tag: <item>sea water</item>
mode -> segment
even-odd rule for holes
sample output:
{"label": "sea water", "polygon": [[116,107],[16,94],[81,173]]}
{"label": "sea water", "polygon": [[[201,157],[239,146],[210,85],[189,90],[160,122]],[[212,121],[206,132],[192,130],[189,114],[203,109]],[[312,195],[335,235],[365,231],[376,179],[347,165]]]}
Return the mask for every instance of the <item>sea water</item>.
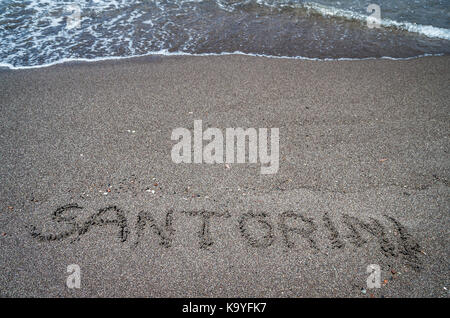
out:
{"label": "sea water", "polygon": [[[68,1],[56,0],[0,0],[0,66],[7,66],[12,68],[37,67],[68,60],[93,60],[155,54],[217,54],[238,53],[279,57],[320,59],[387,58],[408,58],[426,55],[446,55],[450,53],[450,0],[371,0],[367,1],[355,0],[332,1],[328,0],[307,1],[301,0],[91,0]],[[369,16],[376,17],[376,23],[370,26],[367,20]],[[375,5],[379,10],[368,10],[369,5]]]}

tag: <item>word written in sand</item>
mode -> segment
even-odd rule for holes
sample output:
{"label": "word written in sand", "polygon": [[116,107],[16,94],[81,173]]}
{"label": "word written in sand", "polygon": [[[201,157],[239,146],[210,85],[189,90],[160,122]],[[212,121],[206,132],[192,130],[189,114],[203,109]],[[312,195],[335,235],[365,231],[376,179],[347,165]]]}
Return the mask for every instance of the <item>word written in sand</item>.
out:
{"label": "word written in sand", "polygon": [[[280,233],[279,237],[284,250],[290,250],[303,243],[313,252],[319,252],[325,241],[327,248],[338,250],[347,247],[362,247],[370,241],[378,245],[379,251],[388,258],[400,258],[416,269],[420,269],[420,260],[421,250],[419,245],[399,221],[388,215],[383,215],[389,225],[388,227],[378,220],[373,218],[364,221],[356,217],[345,214],[341,215],[341,223],[344,227],[344,231],[339,231],[334,220],[326,212],[316,219],[307,216],[297,211],[286,211],[277,215],[264,213],[248,212],[236,215],[235,228],[240,234],[242,244],[255,248],[263,249],[271,247],[276,239],[275,232]],[[198,236],[198,248],[203,249],[210,249],[215,243],[211,229],[213,221],[221,223],[220,229],[226,228],[225,222],[232,223],[232,216],[227,212],[218,212],[205,210],[179,211],[169,210],[165,212],[163,220],[158,222],[150,211],[140,211],[134,223],[130,226],[130,221],[125,212],[116,206],[109,206],[99,209],[83,220],[78,220],[72,212],[80,211],[84,208],[76,204],[67,204],[56,209],[51,216],[53,221],[64,226],[65,230],[54,234],[44,234],[34,226],[29,226],[32,237],[42,241],[59,241],[72,237],[72,241],[79,240],[82,236],[95,229],[107,226],[116,228],[119,241],[124,242],[129,241],[131,229],[135,231],[135,238],[132,243],[135,247],[145,239],[156,239],[163,248],[170,248],[173,244],[175,237],[175,225],[183,227],[184,221],[175,222],[181,215],[199,219],[200,227],[196,229]]]}
{"label": "word written in sand", "polygon": [[[254,128],[249,128],[245,130],[242,128],[225,128],[225,163],[246,163],[246,140],[248,136],[248,163],[257,163],[258,157],[261,164],[261,174],[273,174],[277,172],[279,167],[279,128],[271,128],[270,133],[271,148],[269,155],[268,148],[268,128],[259,128],[258,131]],[[194,120],[193,147],[193,162],[198,164],[203,163],[211,164],[218,163],[224,163],[224,138],[221,130],[217,128],[209,128],[203,131],[201,120]],[[191,141],[192,137],[191,131],[185,128],[177,128],[172,131],[171,140],[175,141],[181,140],[172,147],[171,158],[174,163],[192,163]],[[209,142],[203,149],[203,141],[209,141]]]}

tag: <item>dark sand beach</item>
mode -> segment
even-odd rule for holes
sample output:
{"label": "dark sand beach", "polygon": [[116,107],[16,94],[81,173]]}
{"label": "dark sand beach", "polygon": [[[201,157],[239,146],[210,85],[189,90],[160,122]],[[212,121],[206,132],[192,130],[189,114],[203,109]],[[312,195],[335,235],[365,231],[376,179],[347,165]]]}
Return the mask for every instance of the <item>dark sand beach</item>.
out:
{"label": "dark sand beach", "polygon": [[[210,297],[447,297],[450,286],[449,249],[449,199],[450,57],[431,57],[408,60],[308,61],[234,55],[203,57],[146,57],[115,61],[63,64],[45,68],[25,70],[0,70],[0,141],[0,296],[91,297],[103,296]],[[277,174],[261,175],[259,164],[173,164],[171,132],[178,127],[193,128],[194,120],[202,120],[205,127],[280,128],[280,166]],[[81,269],[81,289],[66,288],[67,265],[78,264]],[[381,266],[381,288],[368,289],[366,268],[372,263]]]}

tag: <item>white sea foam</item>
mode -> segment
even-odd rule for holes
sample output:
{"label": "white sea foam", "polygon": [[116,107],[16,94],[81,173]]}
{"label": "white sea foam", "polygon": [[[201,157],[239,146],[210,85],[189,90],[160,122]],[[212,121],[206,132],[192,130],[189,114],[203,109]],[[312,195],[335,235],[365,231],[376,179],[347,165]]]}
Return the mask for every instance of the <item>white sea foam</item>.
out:
{"label": "white sea foam", "polygon": [[89,63],[105,61],[124,60],[149,56],[190,56],[194,57],[219,56],[240,55],[254,57],[260,57],[274,59],[306,60],[309,61],[351,61],[374,60],[409,60],[426,57],[437,56],[442,56],[445,54],[425,54],[416,56],[401,58],[396,58],[387,56],[377,57],[355,58],[314,58],[299,56],[279,56],[260,54],[247,53],[239,51],[216,53],[197,53],[175,52],[170,52],[166,50],[162,50],[158,51],[150,52],[141,55],[123,56],[119,56],[99,57],[90,59],[86,58],[65,58],[49,63],[41,65],[25,66],[16,66],[6,63],[0,63],[0,68],[6,68],[12,70],[23,70],[45,68],[61,64],[82,62]]}
{"label": "white sea foam", "polygon": [[[213,38],[206,28],[201,30],[202,21],[178,25],[178,18],[191,14],[192,6],[203,5],[209,0],[174,0],[170,1],[136,0],[86,0],[78,2],[83,11],[81,27],[69,30],[65,27],[67,12],[63,11],[67,5],[75,3],[71,0],[9,0],[5,2],[0,1],[0,11],[5,8],[4,12],[0,12],[0,19],[4,18],[7,23],[0,25],[0,66],[16,69],[45,67],[70,61],[94,61],[152,55],[190,55],[194,56],[240,54],[269,57],[314,60],[340,60],[338,59],[325,59],[296,56],[291,57],[237,52],[226,52],[215,54],[195,54],[184,52],[167,52],[173,50],[194,52],[211,38],[211,44],[218,39]],[[244,0],[240,1],[214,0],[218,7],[225,11],[230,12],[242,9],[248,4],[264,6],[274,10],[280,10],[287,7],[305,9],[324,16],[345,18],[365,22],[368,15],[311,2],[283,0]],[[383,19],[380,24],[387,28],[395,28],[437,39],[450,40],[450,30],[433,26]],[[425,52],[449,52],[440,48],[432,50],[412,50],[417,54]],[[27,13],[22,20],[10,17],[17,17],[18,10],[23,10],[23,4]],[[244,50],[248,37],[243,37],[241,46],[237,45],[231,47]],[[322,38],[320,33],[310,35],[320,45]],[[155,6],[150,10],[150,6],[130,6],[134,4],[146,2]],[[327,42],[327,46],[320,47],[320,51],[334,47]],[[107,18],[95,19],[95,13]],[[5,6],[5,3],[11,3],[19,5]],[[90,17],[89,12],[93,13],[94,18]],[[360,60],[355,57],[348,60]],[[273,53],[278,50],[268,50]],[[303,51],[297,51],[300,56]],[[398,54],[403,57],[408,54]]]}
{"label": "white sea foam", "polygon": [[[309,2],[285,0],[256,0],[257,4],[273,9],[291,8],[304,9],[329,17],[339,17],[347,19],[359,20],[364,23],[367,21],[368,15],[362,14],[354,11],[338,8],[333,6],[325,5],[314,2]],[[450,29],[442,28],[430,25],[425,25],[404,21],[396,21],[391,19],[381,18],[381,24],[385,27],[395,27],[410,32],[422,34],[428,37],[450,40]],[[216,0],[220,7],[231,12],[235,10],[237,5],[241,5],[245,3],[251,2],[251,0],[233,2],[229,3],[226,1],[220,0]]]}
{"label": "white sea foam", "polygon": [[[429,25],[422,25],[414,23],[408,22],[400,22],[388,19],[381,18],[380,24],[385,27],[394,27],[405,30],[409,32],[419,33],[428,37],[441,39],[450,40],[450,30]],[[298,4],[297,7],[300,6],[312,11],[316,12],[324,16],[339,17],[350,19],[358,20],[364,23],[367,21],[368,15],[361,14],[356,12],[318,4],[313,2]],[[291,7],[294,5],[290,5]]]}

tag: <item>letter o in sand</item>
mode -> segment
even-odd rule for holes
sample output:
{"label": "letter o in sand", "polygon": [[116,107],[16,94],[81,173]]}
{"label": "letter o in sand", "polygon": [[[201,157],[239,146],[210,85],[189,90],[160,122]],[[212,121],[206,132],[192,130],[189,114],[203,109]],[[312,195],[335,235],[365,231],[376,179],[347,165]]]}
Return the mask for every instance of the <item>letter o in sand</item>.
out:
{"label": "letter o in sand", "polygon": [[251,212],[242,215],[239,220],[239,227],[241,234],[250,245],[254,247],[259,247],[266,248],[272,245],[274,239],[273,230],[273,226],[266,220],[267,214],[263,213],[255,214]]}

